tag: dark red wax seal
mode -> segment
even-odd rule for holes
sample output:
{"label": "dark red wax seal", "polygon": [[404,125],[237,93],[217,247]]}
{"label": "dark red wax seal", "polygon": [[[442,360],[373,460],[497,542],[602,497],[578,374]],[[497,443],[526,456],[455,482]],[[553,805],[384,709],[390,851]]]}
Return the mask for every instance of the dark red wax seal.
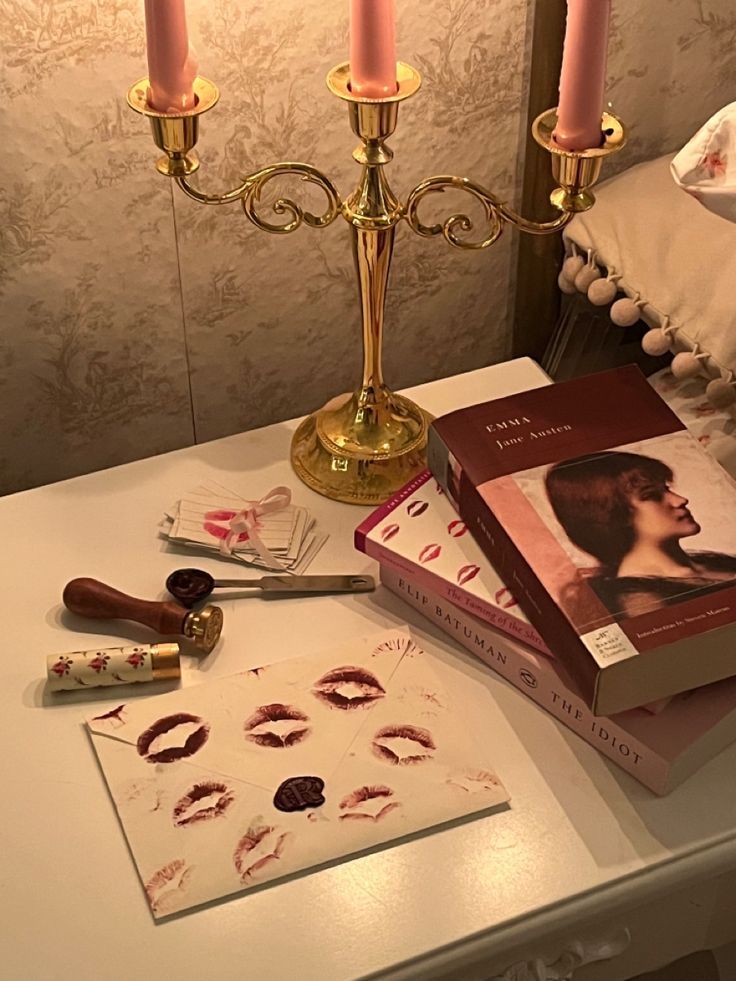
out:
{"label": "dark red wax seal", "polygon": [[325,803],[325,799],[322,793],[324,786],[324,782],[321,778],[314,776],[296,776],[287,779],[280,785],[274,797],[274,806],[282,812],[291,812],[312,807],[318,807]]}

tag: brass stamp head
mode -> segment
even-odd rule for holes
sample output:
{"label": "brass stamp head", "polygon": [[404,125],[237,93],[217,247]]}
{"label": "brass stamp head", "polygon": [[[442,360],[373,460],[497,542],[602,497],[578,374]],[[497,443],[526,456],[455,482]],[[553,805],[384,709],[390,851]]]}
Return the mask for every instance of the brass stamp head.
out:
{"label": "brass stamp head", "polygon": [[184,621],[183,628],[184,635],[192,639],[195,645],[206,653],[210,653],[216,645],[220,637],[223,626],[223,613],[220,607],[209,605],[198,611],[192,611],[188,613]]}

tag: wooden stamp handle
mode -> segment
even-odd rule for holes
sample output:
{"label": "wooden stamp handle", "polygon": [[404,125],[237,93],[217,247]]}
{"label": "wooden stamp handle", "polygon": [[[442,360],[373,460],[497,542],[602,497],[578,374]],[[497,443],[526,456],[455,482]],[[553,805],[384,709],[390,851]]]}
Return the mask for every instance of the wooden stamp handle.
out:
{"label": "wooden stamp handle", "polygon": [[176,635],[182,634],[184,620],[189,611],[173,602],[148,601],[132,597],[119,591],[100,581],[90,578],[77,578],[67,584],[63,593],[63,604],[72,612],[83,617],[105,619],[129,619],[145,625],[161,634]]}

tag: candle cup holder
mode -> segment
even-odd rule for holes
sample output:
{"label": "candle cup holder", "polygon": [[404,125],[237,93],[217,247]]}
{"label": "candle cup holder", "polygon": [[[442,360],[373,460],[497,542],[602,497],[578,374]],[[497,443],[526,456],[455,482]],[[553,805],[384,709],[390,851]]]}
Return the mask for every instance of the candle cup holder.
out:
{"label": "candle cup holder", "polygon": [[162,175],[170,177],[183,177],[191,175],[199,168],[199,160],[190,154],[198,140],[200,115],[213,107],[219,99],[219,91],[213,82],[199,76],[194,80],[195,107],[180,114],[164,113],[152,109],[148,104],[149,78],[143,78],[129,89],[127,96],[128,105],[135,111],[149,118],[155,145],[166,152],[157,162],[155,167]]}
{"label": "candle cup holder", "polygon": [[[279,162],[247,175],[237,187],[220,194],[207,194],[193,187],[187,178],[200,165],[191,152],[198,138],[198,116],[216,103],[219,94],[213,83],[199,77],[193,84],[198,103],[192,111],[175,115],[155,112],[146,105],[147,78],[132,87],[127,98],[132,108],[150,118],[155,142],[167,154],[156,163],[159,172],[174,179],[184,192],[199,203],[217,205],[239,202],[247,218],[259,229],[277,234],[291,233],[304,224],[314,228],[326,227],[341,215],[350,226],[361,308],[363,348],[363,369],[360,387],[337,408],[331,403],[306,418],[294,432],[290,457],[296,474],[312,489],[334,500],[365,505],[380,504],[426,466],[427,429],[432,417],[410,400],[389,390],[382,377],[382,344],[385,299],[396,228],[402,218],[421,237],[442,236],[453,248],[480,249],[493,245],[508,224],[530,234],[551,234],[563,228],[577,212],[589,209],[595,201],[590,189],[599,177],[603,158],[625,145],[625,130],[619,120],[607,113],[602,117],[602,146],[588,151],[566,151],[552,140],[557,111],[543,113],[533,124],[534,138],[551,154],[553,175],[559,186],[550,197],[558,216],[542,223],[521,217],[481,185],[465,177],[442,175],[425,179],[412,190],[403,205],[390,188],[384,170],[394,155],[385,142],[396,129],[399,104],[416,93],[422,83],[418,71],[400,61],[397,65],[397,93],[374,100],[354,95],[350,89],[348,63],[339,65],[327,75],[329,91],[347,103],[351,128],[361,141],[352,156],[362,167],[356,189],[343,201],[329,178],[308,163]],[[466,214],[453,214],[441,224],[423,225],[417,212],[423,199],[449,188],[465,191],[481,205],[488,227],[481,240],[472,240],[473,222]],[[321,216],[306,211],[292,198],[278,198],[270,208],[283,221],[268,221],[258,212],[263,189],[273,178],[294,176],[321,188],[327,200]]]}
{"label": "candle cup holder", "polygon": [[558,209],[564,212],[578,213],[588,210],[594,205],[595,198],[590,189],[598,180],[605,156],[622,149],[626,142],[626,134],[622,122],[612,113],[604,112],[602,116],[602,141],[599,147],[578,151],[566,150],[556,143],[553,136],[557,123],[557,110],[553,109],[541,114],[532,125],[532,135],[536,142],[551,154],[553,178],[559,186],[550,193],[550,202]]}

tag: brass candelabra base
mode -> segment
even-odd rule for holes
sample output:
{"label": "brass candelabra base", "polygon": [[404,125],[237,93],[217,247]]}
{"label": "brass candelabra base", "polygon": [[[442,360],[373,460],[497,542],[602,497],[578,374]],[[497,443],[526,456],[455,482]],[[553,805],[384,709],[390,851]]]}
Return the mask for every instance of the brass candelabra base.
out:
{"label": "brass candelabra base", "polygon": [[[310,488],[334,500],[363,505],[380,504],[426,466],[425,453],[430,416],[412,401],[389,390],[382,377],[382,348],[384,306],[396,226],[402,219],[422,237],[442,236],[453,248],[476,249],[492,246],[508,224],[530,234],[550,234],[562,229],[577,212],[589,209],[595,201],[590,189],[599,177],[603,158],[622,147],[627,139],[621,122],[607,113],[602,118],[602,145],[589,151],[567,151],[554,144],[555,110],[542,114],[533,124],[533,136],[551,154],[553,174],[558,186],[550,197],[557,214],[543,223],[527,219],[513,211],[481,185],[467,178],[448,175],[432,177],[415,186],[403,204],[393,193],[384,174],[394,154],[385,142],[396,129],[399,103],[417,92],[421,83],[418,71],[403,63],[397,64],[397,92],[383,99],[363,99],[351,93],[348,63],[333,68],[326,81],[331,92],[347,103],[351,127],[360,141],[352,156],[362,167],[357,188],[343,201],[329,178],[307,163],[279,162],[245,177],[239,186],[220,194],[204,194],[188,182],[200,164],[192,152],[198,138],[198,117],[216,104],[219,92],[213,83],[199,77],[194,84],[196,104],[193,110],[178,115],[155,112],[147,105],[148,78],[139,81],[129,89],[128,102],[133,109],[149,118],[155,143],[165,154],[156,164],[159,172],[174,180],[185,193],[198,202],[211,205],[240,203],[247,218],[260,229],[277,234],[291,233],[304,224],[314,228],[326,227],[341,215],[350,226],[362,314],[363,374],[361,386],[339,406],[331,404],[307,417],[298,428],[292,442],[291,459],[295,472]],[[466,214],[453,214],[441,224],[424,225],[418,215],[419,206],[425,198],[451,188],[468,193],[482,207],[487,226],[479,240],[472,240],[473,222]],[[328,202],[322,215],[307,213],[292,198],[279,198],[270,208],[280,221],[266,220],[258,211],[264,186],[275,177],[294,176],[322,188]]]}
{"label": "brass candelabra base", "polygon": [[355,392],[339,407],[319,410],[306,418],[296,430],[291,447],[291,462],[299,478],[315,491],[332,499],[352,504],[375,505],[384,501],[426,466],[427,429],[433,418],[409,399],[386,389],[380,401],[372,405],[365,402],[365,392]]}

